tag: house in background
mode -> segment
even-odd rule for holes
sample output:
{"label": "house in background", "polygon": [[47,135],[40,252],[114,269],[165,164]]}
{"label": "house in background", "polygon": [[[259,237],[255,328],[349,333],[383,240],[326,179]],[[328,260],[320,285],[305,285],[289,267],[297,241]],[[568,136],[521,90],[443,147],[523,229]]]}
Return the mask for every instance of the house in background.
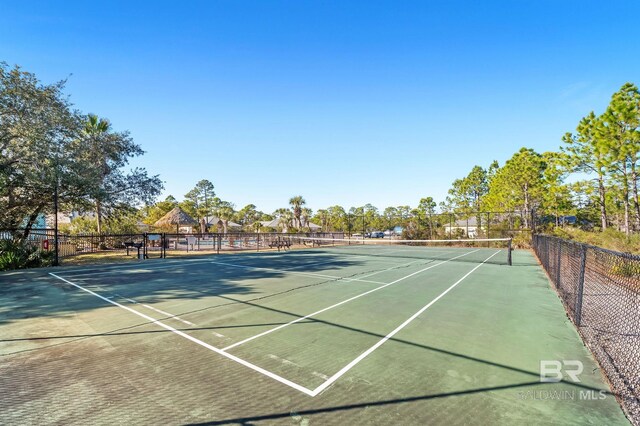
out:
{"label": "house in background", "polygon": [[[208,217],[205,219],[206,225],[208,232],[223,232],[224,228],[224,222],[221,218],[213,216],[215,217]],[[238,232],[242,230],[242,225],[231,221],[227,221],[227,232]]]}
{"label": "house in background", "polygon": [[[276,218],[270,221],[260,221],[260,228],[268,228],[273,229],[277,231],[281,229],[283,233],[292,231],[291,229],[286,227],[281,221],[280,218]],[[321,232],[322,227],[316,224],[309,222],[304,222],[300,230],[305,231],[307,230],[311,232]]]}
{"label": "house in background", "polygon": [[[79,217],[85,217],[94,218],[96,214],[92,213],[81,213],[77,211],[73,211],[71,212],[58,212],[57,216],[58,220],[58,225],[69,224],[75,219]],[[55,218],[54,214],[39,214],[33,227],[33,228],[38,229],[53,229],[55,225]]]}
{"label": "house in background", "polygon": [[[478,235],[478,225],[476,217],[470,217],[467,219],[459,219],[452,223],[447,223],[444,225],[445,233],[448,235],[458,235],[469,238],[476,238]],[[484,227],[480,227],[480,230],[484,229]]]}
{"label": "house in background", "polygon": [[322,228],[321,226],[311,222],[307,221],[302,224],[302,229],[303,231],[306,227],[310,232],[322,232]]}

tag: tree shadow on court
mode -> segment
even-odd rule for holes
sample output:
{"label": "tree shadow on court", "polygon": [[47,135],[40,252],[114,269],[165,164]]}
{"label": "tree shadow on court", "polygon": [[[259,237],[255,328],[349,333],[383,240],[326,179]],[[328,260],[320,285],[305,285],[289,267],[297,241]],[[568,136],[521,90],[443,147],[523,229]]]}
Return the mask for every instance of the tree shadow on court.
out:
{"label": "tree shadow on court", "polygon": [[272,421],[282,419],[291,419],[292,416],[308,416],[332,413],[347,413],[354,410],[365,410],[377,407],[385,408],[395,405],[452,397],[457,397],[482,393],[524,388],[530,388],[546,384],[539,381],[532,381],[530,382],[517,383],[499,386],[485,387],[456,391],[415,396],[383,400],[378,400],[310,409],[298,410],[294,412],[289,411],[258,415],[225,419],[198,423],[189,423],[190,426],[208,426],[234,424],[247,425],[245,426],[253,425],[257,422],[261,422]]}
{"label": "tree shadow on court", "polygon": [[[181,299],[189,300],[217,296],[219,302],[187,313],[233,305],[244,305],[274,312],[295,319],[308,314],[273,308],[260,304],[259,300],[302,288],[306,288],[307,284],[294,280],[287,280],[291,285],[278,286],[278,280],[292,273],[282,270],[290,267],[293,271],[320,272],[325,269],[334,270],[360,264],[357,259],[332,258],[324,257],[322,265],[300,264],[297,270],[292,262],[275,264],[269,258],[256,262],[248,259],[214,257],[209,259],[218,263],[182,265],[165,265],[167,270],[124,274],[116,267],[113,274],[108,274],[109,279],[90,273],[84,276],[76,273],[77,281],[69,274],[69,280],[86,286],[106,297],[116,293],[129,298],[147,302]],[[258,422],[280,422],[290,420],[292,416],[320,416],[326,414],[346,414],[377,407],[382,410],[403,404],[417,404],[426,401],[515,389],[531,389],[540,385],[539,373],[476,357],[391,336],[390,341],[431,353],[527,375],[523,381],[493,386],[480,386],[460,389],[406,396],[409,391],[396,398],[376,398],[355,393],[335,395],[328,398],[303,400],[295,412],[283,409],[281,405],[274,405],[270,408],[231,411],[226,418],[221,416],[216,421],[199,423],[203,425],[234,424],[248,425]],[[28,271],[6,286],[5,276],[0,276],[0,301],[17,293],[16,306],[22,303],[31,303],[34,317],[42,310],[41,317],[58,316],[85,310],[92,310],[113,306],[68,284],[43,276],[42,271]],[[27,350],[39,350],[97,337],[108,339],[113,336],[172,334],[169,330],[135,329],[150,323],[143,320],[134,324],[136,317],[132,317],[132,325],[102,332],[40,337],[18,336],[0,332],[0,343],[26,341],[52,344]],[[312,317],[299,322],[294,327],[316,322],[381,339],[386,336],[374,332]],[[272,322],[260,324],[237,324],[212,327],[175,327],[184,332],[244,327],[277,326],[287,322]],[[336,281],[336,279],[315,277],[308,285],[325,285]],[[579,383],[563,382],[563,384],[594,391],[601,391]],[[267,292],[255,286],[255,280],[263,285],[272,285]],[[305,260],[320,262],[316,254]],[[63,268],[53,271],[66,278]],[[4,319],[5,312],[0,312],[0,324]],[[233,263],[234,266],[225,266],[220,263]],[[264,280],[274,278],[273,284]],[[357,275],[368,273],[360,270]],[[85,268],[80,271],[94,272]],[[3,301],[1,308],[7,310]]]}
{"label": "tree shadow on court", "polygon": [[[536,371],[531,371],[471,356],[406,340],[395,337],[391,337],[387,340],[403,344],[456,358],[476,362],[487,366],[496,367],[519,373],[525,374],[540,379],[540,373]],[[387,337],[386,335],[352,327],[342,324],[313,317],[309,317],[303,322],[301,321],[291,326],[298,326],[311,323],[319,323],[346,330],[367,335],[381,339]],[[249,301],[232,300],[234,301],[274,312],[289,315],[294,318],[301,318],[303,315],[297,313],[256,304]],[[576,386],[591,390],[596,390],[595,388],[572,382],[565,382]]]}
{"label": "tree shadow on court", "polygon": [[[112,300],[127,303],[123,298],[149,303],[180,299],[194,300],[223,295],[269,296],[304,288],[310,284],[319,285],[328,284],[344,277],[336,277],[343,268],[365,265],[365,260],[315,252],[277,255],[271,254],[229,255],[201,257],[189,260],[151,260],[136,264],[98,265],[64,268],[48,268],[7,272],[0,274],[0,326],[23,320],[71,315],[75,312],[91,311],[110,306],[105,301],[50,275],[50,272]],[[360,268],[353,276],[364,274],[368,272]],[[10,335],[9,329],[0,334]],[[319,273],[328,277],[309,275]]]}
{"label": "tree shadow on court", "polygon": [[[47,348],[73,343],[84,339],[100,337],[104,338],[131,335],[171,334],[171,331],[163,329],[138,331],[133,329],[150,323],[144,323],[97,333],[39,337],[14,337],[0,339],[0,343],[41,340],[55,342],[44,347]],[[516,385],[515,387],[539,384],[539,372],[528,370],[480,358],[394,337],[388,340],[398,343],[459,359],[475,362],[486,366],[495,367],[513,372],[524,374],[536,379],[536,381]],[[239,300],[228,296],[220,295],[218,297],[228,300],[228,303],[205,308],[205,309],[241,304],[289,316],[294,319],[301,318],[303,314],[257,304],[254,300]],[[514,386],[510,385],[448,393],[393,400],[367,404],[380,405],[393,403],[408,402],[414,400],[429,399],[495,390],[505,389]],[[313,317],[309,317],[291,326],[301,326],[308,324],[319,323],[381,339],[386,337],[385,335]],[[233,328],[272,326],[277,327],[288,322],[272,322],[270,323],[261,323],[222,325],[207,327],[185,327],[176,329],[186,332],[223,330]],[[258,417],[234,419],[215,424],[222,424],[229,422],[267,420],[272,417]],[[578,383],[570,382],[562,382],[584,389],[596,391],[603,390]],[[335,407],[326,410],[332,411],[358,408],[358,404],[354,406]],[[14,352],[16,353],[27,352],[42,349],[43,347]],[[56,344],[56,340],[64,340]],[[607,389],[606,393],[610,393]]]}
{"label": "tree shadow on court", "polygon": [[[542,383],[538,371],[531,371],[513,366],[456,352],[391,336],[390,341],[424,350],[434,354],[444,355],[453,359],[469,361],[479,364],[483,368],[492,367],[529,376],[531,380],[493,386],[475,387],[446,392],[439,392],[413,396],[345,403],[317,408],[313,406],[313,400],[309,400],[300,409],[262,414],[233,417],[212,421],[189,424],[196,425],[218,425],[233,424],[252,425],[258,422],[265,422],[289,419],[293,416],[297,418],[334,413],[346,415],[351,412],[361,410],[370,410],[376,407],[383,409],[390,408],[397,405],[470,395],[519,389],[523,392],[534,392],[536,387],[545,385],[545,390],[553,392],[554,387],[561,386],[557,392],[566,392],[567,386],[595,395],[601,393],[612,396],[609,390],[571,381],[562,380],[555,383]],[[292,326],[314,323],[320,323],[334,327],[368,335],[377,338],[384,339],[385,335],[317,318],[308,318]],[[238,302],[297,318],[301,316],[297,313],[254,304],[250,302]],[[344,402],[345,396],[339,399]],[[356,393],[355,400],[359,399]]]}

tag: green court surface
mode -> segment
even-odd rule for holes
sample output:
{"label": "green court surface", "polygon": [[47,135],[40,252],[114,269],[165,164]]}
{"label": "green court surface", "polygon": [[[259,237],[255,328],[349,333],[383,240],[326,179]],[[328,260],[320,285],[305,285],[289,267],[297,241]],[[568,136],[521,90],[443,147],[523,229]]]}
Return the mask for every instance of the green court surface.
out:
{"label": "green court surface", "polygon": [[[428,256],[355,255],[330,248],[274,253],[239,254],[169,260],[149,260],[131,264],[58,268],[1,273],[0,282],[0,424],[555,424],[629,424],[587,349],[583,345],[540,266],[529,251],[513,251],[513,267],[499,261],[506,252],[485,247],[480,261],[465,260],[479,254],[477,249],[448,247]],[[584,367],[577,383],[567,376],[561,382],[543,383],[540,379],[540,361],[580,361]]]}

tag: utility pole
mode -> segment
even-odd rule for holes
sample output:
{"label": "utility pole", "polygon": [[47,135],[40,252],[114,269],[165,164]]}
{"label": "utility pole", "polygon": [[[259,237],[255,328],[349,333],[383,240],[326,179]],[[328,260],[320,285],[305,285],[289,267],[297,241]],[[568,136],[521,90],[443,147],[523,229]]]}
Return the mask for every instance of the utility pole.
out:
{"label": "utility pole", "polygon": [[58,224],[59,195],[59,153],[56,151],[55,174],[54,199],[54,257],[53,266],[59,266],[59,247]]}

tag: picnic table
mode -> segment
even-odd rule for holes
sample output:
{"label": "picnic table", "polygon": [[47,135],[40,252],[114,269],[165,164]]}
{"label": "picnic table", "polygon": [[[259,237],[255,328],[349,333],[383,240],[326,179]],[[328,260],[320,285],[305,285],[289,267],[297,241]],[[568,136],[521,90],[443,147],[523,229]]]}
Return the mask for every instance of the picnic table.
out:
{"label": "picnic table", "polygon": [[278,239],[270,242],[268,245],[271,248],[277,248],[279,252],[281,248],[286,250],[287,249],[291,247],[291,241],[289,240],[284,240]]}
{"label": "picnic table", "polygon": [[137,250],[137,257],[140,258],[140,250],[143,246],[143,243],[137,243],[132,241],[128,241],[123,243],[126,248],[126,252],[128,257],[129,255],[129,249],[132,248],[136,248]]}

